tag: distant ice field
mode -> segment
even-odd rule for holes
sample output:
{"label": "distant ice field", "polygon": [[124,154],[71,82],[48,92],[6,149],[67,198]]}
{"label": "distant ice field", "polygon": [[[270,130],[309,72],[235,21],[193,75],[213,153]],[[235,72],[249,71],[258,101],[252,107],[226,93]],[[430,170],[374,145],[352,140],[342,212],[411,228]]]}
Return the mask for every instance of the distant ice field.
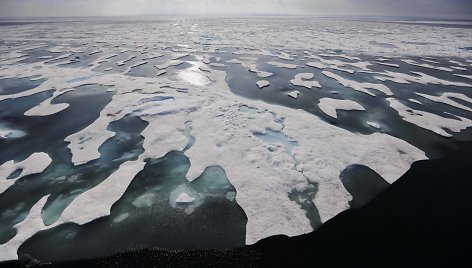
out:
{"label": "distant ice field", "polygon": [[249,17],[245,18],[198,18],[75,20],[0,24],[0,261],[16,259],[26,254],[43,261],[57,261],[87,258],[146,247],[161,247],[175,249],[204,248],[235,248],[277,234],[293,236],[310,232],[342,211],[362,206],[404,174],[415,161],[440,157],[442,149],[458,141],[472,141],[472,35],[468,27],[444,27],[420,21],[416,24],[397,22],[321,19],[301,17]]}

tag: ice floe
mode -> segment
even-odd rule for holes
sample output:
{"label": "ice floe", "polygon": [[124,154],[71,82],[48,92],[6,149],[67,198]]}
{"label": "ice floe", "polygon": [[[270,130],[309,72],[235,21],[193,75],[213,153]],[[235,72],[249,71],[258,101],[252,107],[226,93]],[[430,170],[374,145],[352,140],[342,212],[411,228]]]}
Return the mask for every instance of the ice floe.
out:
{"label": "ice floe", "polygon": [[40,231],[49,228],[45,226],[41,217],[41,212],[47,200],[48,196],[45,196],[38,201],[30,210],[29,214],[23,221],[14,226],[17,232],[15,236],[10,240],[4,244],[0,244],[0,261],[14,260],[18,259],[17,251],[23,242],[32,236],[36,233]]}
{"label": "ice floe", "polygon": [[386,66],[390,67],[399,68],[401,67],[397,64],[390,63],[386,62],[376,62],[377,64]]}
{"label": "ice floe", "polygon": [[337,118],[337,110],[355,110],[362,111],[366,109],[363,106],[356,102],[349,100],[345,100],[326,98],[321,98],[319,104],[319,108],[326,114],[334,118]]}
{"label": "ice floe", "polygon": [[270,82],[266,80],[260,80],[256,82],[257,86],[261,89],[270,85]]}
{"label": "ice floe", "polygon": [[415,99],[409,98],[411,99],[407,99],[411,102],[414,103],[421,105],[423,104],[419,101]]}
{"label": "ice floe", "polygon": [[294,76],[296,77],[290,81],[293,85],[303,87],[310,89],[313,87],[321,88],[321,86],[318,81],[311,80],[309,80],[314,78],[314,74],[312,73],[300,73]]}
{"label": "ice floe", "polygon": [[387,100],[392,108],[396,110],[402,118],[402,119],[425,129],[431,130],[439,135],[446,137],[450,137],[453,135],[445,131],[445,128],[453,132],[459,132],[464,129],[472,125],[472,120],[465,118],[457,116],[457,119],[452,119],[444,117],[438,116],[438,115],[422,111],[415,110],[405,105],[398,100],[393,98],[388,98]]}
{"label": "ice floe", "polygon": [[[15,181],[21,178],[29,175],[41,173],[52,163],[52,159],[50,158],[48,154],[42,152],[40,153],[35,153],[31,155],[26,159],[20,162],[15,163],[13,160],[6,162],[0,166],[0,194],[2,193],[15,183]],[[16,171],[20,171],[15,178],[8,178]]]}
{"label": "ice floe", "polygon": [[391,90],[386,86],[382,84],[378,84],[363,82],[359,82],[347,79],[328,71],[323,71],[322,73],[326,76],[333,79],[337,80],[340,84],[346,87],[349,87],[357,91],[365,93],[371,95],[371,96],[375,96],[376,95],[367,89],[374,89],[379,91],[382,92],[388,96],[392,96],[393,94]]}
{"label": "ice floe", "polygon": [[312,67],[319,69],[324,69],[326,67],[323,63],[317,62],[307,62],[306,65]]}
{"label": "ice floe", "polygon": [[25,112],[24,115],[29,116],[45,116],[54,114],[64,110],[68,108],[70,104],[66,103],[52,104],[51,101],[58,96],[73,90],[75,89],[64,89],[66,90],[59,91],[55,91],[52,97],[44,101],[38,105]]}
{"label": "ice floe", "polygon": [[349,66],[357,68],[361,70],[367,71],[371,70],[367,67],[373,65],[370,63],[365,61],[353,62],[346,62],[338,60],[328,60],[321,58],[319,58],[320,61],[327,66],[331,68],[339,68],[347,66]]}
{"label": "ice floe", "polygon": [[453,70],[453,69],[445,67],[441,67],[435,66],[429,64],[425,64],[417,63],[416,61],[407,59],[403,59],[400,61],[402,61],[413,66],[415,66],[432,69],[449,72],[452,72]]}
{"label": "ice floe", "polygon": [[266,63],[268,64],[279,68],[295,69],[299,66],[295,64],[290,64],[279,62],[274,61],[270,61]]}
{"label": "ice floe", "polygon": [[265,78],[269,77],[273,75],[273,73],[264,71],[261,71],[257,69],[257,63],[256,65],[257,58],[249,57],[239,57],[238,59],[234,59],[227,61],[227,63],[238,64],[240,64],[249,71],[257,74],[257,76],[261,78]]}
{"label": "ice floe", "polygon": [[190,203],[194,201],[196,199],[190,196],[186,193],[182,193],[176,198],[175,202],[178,203]]}
{"label": "ice floe", "polygon": [[66,209],[62,213],[59,218],[58,222],[74,222],[80,224],[86,223],[100,217],[109,215],[112,206],[124,193],[131,181],[145,166],[145,162],[141,158],[135,161],[129,161],[122,164],[117,171],[116,171],[100,184],[76,197]]}
{"label": "ice floe", "polygon": [[415,93],[418,95],[430,100],[440,103],[448,104],[448,105],[461,109],[471,112],[472,112],[472,108],[468,107],[457,102],[450,98],[455,98],[460,99],[471,104],[472,107],[472,99],[465,95],[460,93],[445,92],[440,96],[435,96],[419,93]]}
{"label": "ice floe", "polygon": [[26,135],[26,133],[20,130],[10,128],[6,126],[4,126],[0,124],[0,140],[3,139],[11,139],[20,138]]}
{"label": "ice floe", "polygon": [[288,93],[288,96],[293,97],[291,98],[297,99],[299,94],[301,93],[298,91],[292,91]]}
{"label": "ice floe", "polygon": [[164,63],[159,65],[155,65],[156,68],[160,70],[164,69],[168,69],[166,68],[173,66],[177,66],[184,63],[184,61],[176,60],[171,60],[169,61],[168,61]]}
{"label": "ice floe", "polygon": [[380,129],[380,124],[376,122],[369,121],[365,122],[368,123],[366,124],[376,129]]}
{"label": "ice floe", "polygon": [[468,79],[472,79],[472,75],[466,75],[458,74],[454,74],[455,76],[464,78]]}
{"label": "ice floe", "polygon": [[472,84],[469,84],[460,82],[450,81],[438,78],[419,72],[411,72],[413,75],[403,73],[393,72],[387,70],[373,77],[380,81],[390,81],[401,84],[410,84],[410,82],[413,82],[426,85],[429,84],[443,85],[447,86],[468,87],[472,87]]}
{"label": "ice floe", "polygon": [[137,55],[130,55],[126,60],[118,61],[115,63],[119,66],[122,66],[126,64],[128,62],[137,57],[135,56]]}

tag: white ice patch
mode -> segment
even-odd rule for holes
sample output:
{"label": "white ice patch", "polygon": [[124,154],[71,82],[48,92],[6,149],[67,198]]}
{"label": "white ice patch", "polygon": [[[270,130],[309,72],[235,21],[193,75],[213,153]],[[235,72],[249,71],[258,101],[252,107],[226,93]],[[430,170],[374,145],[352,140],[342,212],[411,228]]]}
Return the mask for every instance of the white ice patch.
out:
{"label": "white ice patch", "polygon": [[122,164],[117,171],[112,174],[105,180],[93,188],[81,194],[73,200],[71,204],[63,211],[59,218],[58,222],[74,222],[82,225],[97,218],[110,215],[110,210],[112,206],[124,193],[133,179],[145,166],[145,162],[141,158],[135,161],[129,161]]}
{"label": "white ice patch", "polygon": [[124,74],[125,74],[129,73],[132,69],[142,65],[144,65],[148,63],[147,61],[142,61],[138,62],[128,67],[124,72]]}
{"label": "white ice patch", "polygon": [[468,69],[464,67],[455,66],[451,66],[452,69],[462,71],[467,71]]}
{"label": "white ice patch", "polygon": [[190,203],[194,201],[196,199],[190,196],[186,193],[182,193],[175,199],[176,203]]}
{"label": "white ice patch", "polygon": [[[293,235],[310,231],[311,227],[300,207],[287,198],[287,193],[293,189],[306,187],[306,179],[319,184],[319,192],[314,201],[324,222],[349,206],[350,195],[344,188],[339,178],[341,171],[350,164],[363,164],[369,166],[390,182],[401,176],[415,160],[425,159],[424,153],[403,141],[384,134],[360,135],[326,124],[315,116],[301,111],[243,99],[236,96],[231,96],[241,102],[236,108],[230,101],[223,107],[222,95],[211,97],[207,104],[192,115],[192,132],[197,142],[185,153],[192,163],[187,176],[190,181],[197,178],[207,166],[219,165],[226,171],[228,178],[237,190],[237,201],[248,215],[247,234],[247,243],[251,244],[264,237],[281,233]],[[292,159],[284,149],[279,150],[259,140],[247,135],[248,131],[263,133],[268,129],[273,129],[272,124],[276,123],[272,113],[284,118],[283,133],[299,144],[294,150],[293,155],[298,163],[296,168]],[[255,117],[253,112],[238,111],[241,104],[260,111]],[[219,102],[213,102],[212,98],[218,98]],[[407,152],[403,154],[398,151]]]}
{"label": "white ice patch", "polygon": [[0,124],[0,140],[5,139],[14,139],[23,137],[27,134],[26,133],[20,130],[13,129]]}
{"label": "white ice patch", "polygon": [[0,261],[17,260],[18,258],[17,252],[22,243],[36,233],[42,230],[49,228],[45,226],[41,217],[41,212],[47,200],[48,196],[45,196],[38,201],[31,209],[27,217],[21,222],[15,225],[14,227],[17,231],[17,234],[10,240],[4,244],[0,244]]}
{"label": "white ice patch", "polygon": [[69,103],[64,103],[52,104],[51,101],[57,97],[75,89],[64,89],[66,90],[58,91],[53,92],[53,96],[46,100],[41,103],[37,106],[32,107],[32,108],[24,113],[24,115],[29,116],[46,116],[61,112],[69,107]]}
{"label": "white ice patch", "polygon": [[426,68],[438,70],[442,71],[451,72],[453,71],[453,69],[445,67],[442,67],[434,66],[430,64],[425,64],[417,63],[416,61],[407,59],[404,59],[400,61],[402,61],[413,66],[421,67]]}
{"label": "white ice patch", "polygon": [[163,57],[164,55],[164,54],[156,52],[150,52],[152,53],[147,53],[147,59],[154,59],[159,57]]}
{"label": "white ice patch", "polygon": [[274,61],[270,61],[268,62],[267,63],[267,64],[280,68],[293,69],[295,69],[299,66],[295,64],[290,64],[279,62]]}
{"label": "white ice patch", "polygon": [[294,76],[296,77],[290,81],[293,85],[303,87],[310,89],[313,87],[321,88],[321,86],[319,83],[319,82],[313,80],[309,81],[309,80],[314,78],[314,74],[312,73],[300,73]]}
{"label": "white ice patch", "polygon": [[377,64],[386,66],[390,67],[399,68],[401,67],[397,64],[390,63],[384,62],[376,62]]}
{"label": "white ice patch", "polygon": [[456,61],[452,60],[448,61],[453,64],[454,64],[458,65],[462,67],[466,67],[467,65],[461,62]]}
{"label": "white ice patch", "polygon": [[455,98],[460,99],[469,103],[472,105],[472,99],[465,95],[460,93],[446,92],[439,96],[435,96],[419,93],[415,93],[418,95],[435,102],[442,103],[467,111],[472,112],[472,108],[468,107],[457,102],[450,98]]}
{"label": "white ice patch", "polygon": [[326,98],[322,98],[321,100],[320,98],[319,108],[326,114],[334,118],[337,118],[337,110],[353,110],[364,111],[365,109],[364,107],[356,102],[349,100],[345,100]]}
{"label": "white ice patch", "polygon": [[421,105],[423,105],[421,102],[415,99],[409,98],[411,99],[407,99],[411,102],[414,103]]}
{"label": "white ice patch", "polygon": [[[107,127],[110,123],[118,120],[129,114],[142,109],[145,107],[154,107],[152,108],[157,109],[167,102],[172,102],[172,99],[164,101],[148,102],[149,98],[153,96],[149,94],[120,94],[122,93],[126,93],[126,90],[132,91],[133,87],[137,84],[133,81],[126,80],[119,84],[125,88],[119,88],[125,92],[120,92],[114,95],[112,100],[101,112],[99,118],[90,125],[84,129],[65,138],[65,141],[69,143],[68,147],[71,151],[72,155],[72,161],[76,166],[87,163],[90,161],[100,158],[99,147],[107,140],[115,135],[114,132],[107,130]],[[151,89],[154,91],[158,91],[159,87],[158,86]]]}
{"label": "white ice patch", "polygon": [[187,56],[189,56],[189,54],[187,53],[176,53],[172,55],[171,60],[177,60]]}
{"label": "white ice patch", "polygon": [[368,90],[369,89],[374,89],[379,91],[382,92],[388,96],[392,96],[393,94],[391,90],[386,86],[382,84],[366,83],[367,82],[362,83],[351,80],[346,79],[340,76],[328,71],[323,71],[322,73],[326,76],[333,79],[337,80],[340,84],[346,87],[349,87],[357,91],[362,92],[368,94],[372,96],[376,95]]}
{"label": "white ice patch", "polygon": [[260,81],[256,81],[258,82],[256,83],[259,88],[261,89],[270,85],[270,82],[266,80],[258,80]]}
{"label": "white ice patch", "polygon": [[137,57],[134,55],[130,55],[126,60],[118,61],[115,63],[119,66],[123,66],[124,65],[129,61]]}
{"label": "white ice patch", "polygon": [[330,68],[337,69],[341,69],[342,67],[349,66],[357,68],[364,71],[368,71],[371,69],[367,68],[373,64],[370,63],[365,61],[353,62],[346,62],[338,60],[327,60],[322,58],[318,58],[320,62],[321,61],[326,66]]}
{"label": "white ice patch", "polygon": [[431,130],[439,135],[446,137],[450,137],[453,136],[445,131],[445,128],[453,132],[459,132],[464,129],[472,125],[472,120],[465,118],[456,116],[459,119],[451,119],[439,116],[438,115],[422,111],[415,110],[403,104],[398,100],[393,98],[388,98],[387,100],[390,104],[393,109],[397,110],[402,119],[425,129]]}
{"label": "white ice patch", "polygon": [[203,69],[204,65],[200,62],[194,61],[187,61],[187,63],[191,64],[191,67],[183,70],[179,70],[177,74],[178,79],[182,81],[187,82],[190,84],[200,86],[206,86],[212,83],[211,82],[211,81],[202,69]]}
{"label": "white ice patch", "polygon": [[191,189],[185,185],[181,185],[176,188],[170,193],[169,201],[169,205],[174,208],[183,209],[185,213],[190,214],[194,212],[196,208],[200,206],[204,201],[204,197],[200,196]]}
{"label": "white ice patch", "polygon": [[361,61],[361,59],[359,57],[346,55],[342,54],[330,54],[322,53],[317,55],[320,55],[318,56],[327,57],[338,57],[343,58],[354,61]]}
{"label": "white ice patch", "polygon": [[226,67],[226,65],[222,63],[210,63],[209,65],[212,67]]}
{"label": "white ice patch", "polygon": [[319,69],[324,69],[326,67],[323,63],[319,62],[307,62],[306,65],[312,67]]}
{"label": "white ice patch", "polygon": [[[52,160],[48,154],[42,152],[40,153],[35,153],[31,155],[26,159],[20,162],[16,163],[13,160],[6,162],[0,166],[0,194],[2,193],[15,183],[15,181],[21,178],[29,175],[36,174],[43,172],[52,162]],[[12,179],[6,179],[17,170],[21,170],[21,173],[16,178]]]}
{"label": "white ice patch", "polygon": [[173,66],[177,66],[184,63],[183,61],[177,60],[172,60],[168,61],[164,63],[159,65],[155,65],[156,68],[160,70],[167,69],[169,67]]}
{"label": "white ice patch", "polygon": [[292,91],[287,94],[287,95],[295,99],[297,99],[299,94],[301,93],[298,91]]}
{"label": "white ice patch", "polygon": [[390,81],[401,84],[410,84],[410,82],[413,82],[425,85],[430,84],[443,85],[447,86],[468,87],[472,87],[472,84],[470,84],[459,82],[455,82],[442,79],[438,78],[419,72],[410,72],[415,75],[406,74],[388,71],[383,72],[385,73],[379,73],[379,76],[373,76],[378,80],[383,82],[386,81]]}
{"label": "white ice patch", "polygon": [[468,75],[454,74],[455,76],[468,79],[472,79],[472,75]]}
{"label": "white ice patch", "polygon": [[365,122],[368,123],[366,124],[376,129],[380,129],[380,124],[375,122],[369,121]]}
{"label": "white ice patch", "polygon": [[237,64],[241,64],[244,68],[251,72],[256,73],[258,77],[262,78],[266,78],[272,76],[273,74],[274,73],[263,71],[261,71],[257,69],[257,58],[249,57],[240,57],[237,59],[233,59],[226,62],[228,63]]}

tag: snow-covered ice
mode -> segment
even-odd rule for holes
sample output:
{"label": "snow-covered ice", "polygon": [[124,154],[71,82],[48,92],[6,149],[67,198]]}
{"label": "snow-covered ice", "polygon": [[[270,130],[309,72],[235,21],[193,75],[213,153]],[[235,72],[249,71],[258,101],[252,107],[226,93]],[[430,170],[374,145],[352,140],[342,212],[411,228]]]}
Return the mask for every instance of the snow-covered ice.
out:
{"label": "snow-covered ice", "polygon": [[[413,162],[427,158],[425,152],[401,139],[382,132],[392,126],[389,118],[376,117],[383,108],[394,112],[384,114],[406,121],[405,128],[423,128],[448,138],[470,127],[471,97],[467,91],[472,85],[465,80],[472,78],[467,73],[470,63],[465,60],[449,60],[453,57],[471,57],[472,52],[456,48],[468,45],[468,38],[454,38],[464,33],[462,29],[422,28],[421,33],[416,27],[400,24],[385,24],[386,31],[379,31],[376,22],[348,21],[349,27],[337,27],[329,20],[308,19],[302,24],[290,18],[279,20],[266,18],[244,23],[249,29],[242,29],[240,19],[234,18],[222,26],[210,19],[204,27],[173,27],[174,20],[163,21],[152,25],[159,34],[154,35],[126,26],[98,35],[84,35],[81,45],[55,44],[43,49],[54,56],[33,57],[30,62],[19,62],[29,58],[29,53],[66,36],[80,36],[79,32],[95,33],[102,30],[94,25],[64,25],[60,32],[42,24],[34,26],[49,33],[28,45],[0,49],[9,51],[0,53],[0,77],[5,78],[29,77],[46,81],[36,87],[0,95],[0,101],[11,103],[42,93],[45,97],[25,109],[25,118],[54,115],[59,118],[69,107],[69,103],[54,103],[54,99],[69,91],[79,91],[82,85],[106,85],[113,96],[94,121],[64,138],[75,169],[102,157],[100,147],[117,134],[109,129],[110,124],[130,115],[146,121],[149,125],[141,132],[143,152],[134,160],[125,161],[102,182],[78,195],[64,210],[55,223],[46,228],[40,216],[48,196],[37,201],[24,221],[16,225],[18,234],[0,247],[0,260],[14,259],[21,243],[37,232],[69,222],[83,224],[108,215],[113,204],[121,198],[136,175],[141,172],[149,159],[160,159],[171,151],[181,151],[189,160],[191,165],[186,177],[190,184],[209,167],[221,167],[237,194],[229,194],[228,199],[235,200],[247,216],[246,243],[251,244],[271,235],[284,234],[292,236],[310,232],[313,228],[302,206],[288,197],[291,192],[305,190],[316,185],[318,190],[311,202],[317,209],[322,223],[348,208],[352,198],[338,177],[346,167],[354,164],[368,166],[391,184],[408,170]],[[24,162],[7,161],[0,166],[0,179],[3,192],[20,177],[43,172],[53,162],[47,153],[30,153]],[[188,215],[205,200],[183,184],[173,191],[169,200],[170,207],[184,208]],[[359,125],[373,134],[360,134],[345,127],[344,119],[337,114],[337,110],[358,110],[360,116]],[[1,37],[7,42],[23,38],[18,32],[5,27]],[[152,194],[146,193],[130,203],[136,208],[148,205]],[[137,66],[153,71],[146,77],[124,75]],[[4,127],[2,122],[0,135],[8,141],[16,130]],[[298,92],[294,86],[321,88],[321,81],[324,89]],[[123,213],[113,219],[115,223],[123,222],[131,214]],[[201,39],[208,29],[219,34],[213,38]],[[264,31],[269,25],[277,29],[277,35],[271,35]],[[322,112],[336,119],[337,125],[329,124]],[[423,71],[405,71],[401,68],[407,64]],[[452,112],[441,115],[437,110],[445,105]],[[415,83],[424,86],[425,91],[417,92],[412,89]],[[429,46],[408,43],[419,38]],[[81,54],[80,60],[69,62],[76,54]],[[264,94],[270,94],[271,100],[265,103]],[[269,87],[263,90],[254,90],[255,84],[260,88]],[[252,35],[242,34],[250,30],[256,34]],[[386,83],[400,84],[389,88]],[[302,67],[308,73],[297,73]],[[379,110],[371,111],[374,103]],[[413,60],[406,55],[418,56]],[[444,65],[444,55],[449,64]]]}
{"label": "snow-covered ice", "polygon": [[270,82],[266,80],[258,80],[260,81],[256,81],[258,82],[256,83],[259,88],[261,89],[270,85]]}
{"label": "snow-covered ice", "polygon": [[363,82],[357,82],[352,80],[346,79],[340,76],[328,71],[323,71],[322,73],[326,76],[333,79],[337,80],[340,84],[346,87],[349,87],[357,91],[365,93],[374,96],[376,95],[367,89],[374,89],[379,91],[382,92],[388,96],[392,96],[393,94],[391,90],[386,86],[382,84],[378,84]]}
{"label": "snow-covered ice", "polygon": [[294,76],[296,77],[290,81],[293,85],[303,87],[310,89],[313,87],[321,88],[321,86],[318,81],[310,80],[314,78],[314,74],[312,73],[300,73]]}
{"label": "snow-covered ice", "polygon": [[365,109],[363,106],[353,101],[349,100],[345,100],[326,98],[322,98],[324,99],[320,99],[319,106],[322,111],[326,114],[334,118],[337,118],[337,110],[353,110],[364,111]]}
{"label": "snow-covered ice", "polygon": [[[52,160],[47,153],[35,153],[31,155],[26,159],[20,162],[16,163],[13,160],[6,162],[0,166],[0,194],[2,193],[15,183],[15,181],[21,178],[29,175],[41,173],[51,164]],[[12,179],[7,179],[16,170],[20,171],[19,175]]]}
{"label": "snow-covered ice", "polygon": [[435,114],[422,111],[415,110],[405,105],[398,100],[393,98],[388,98],[387,100],[390,104],[391,107],[398,111],[399,115],[406,121],[419,126],[423,128],[428,129],[442,136],[446,137],[450,137],[453,135],[445,131],[445,129],[454,132],[458,132],[468,127],[472,124],[472,120],[465,118],[457,116],[457,119],[452,119],[444,117],[439,116]]}
{"label": "snow-covered ice", "polygon": [[291,98],[297,99],[299,94],[301,93],[298,91],[292,91],[288,93],[288,96],[293,97]]}

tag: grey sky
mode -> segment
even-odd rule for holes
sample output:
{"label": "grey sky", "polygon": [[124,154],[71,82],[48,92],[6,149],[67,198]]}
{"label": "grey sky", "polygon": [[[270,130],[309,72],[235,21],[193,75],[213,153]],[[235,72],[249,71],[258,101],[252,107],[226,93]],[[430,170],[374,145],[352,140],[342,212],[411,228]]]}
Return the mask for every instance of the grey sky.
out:
{"label": "grey sky", "polygon": [[202,15],[235,14],[289,14],[324,15],[359,15],[382,16],[386,15],[395,16],[447,17],[461,17],[472,18],[472,0],[0,0],[0,17],[27,16],[109,16],[153,14],[185,15],[189,14]]}

